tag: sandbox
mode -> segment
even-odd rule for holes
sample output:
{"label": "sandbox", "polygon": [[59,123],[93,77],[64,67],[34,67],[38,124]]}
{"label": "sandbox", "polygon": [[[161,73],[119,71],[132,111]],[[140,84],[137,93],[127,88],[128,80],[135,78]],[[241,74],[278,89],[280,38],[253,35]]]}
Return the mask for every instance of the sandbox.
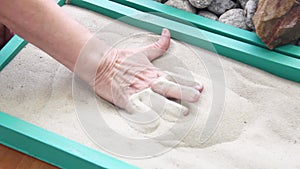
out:
{"label": "sandbox", "polygon": [[[23,48],[27,43],[20,38],[15,36],[2,52],[0,56],[9,56],[5,62],[1,62],[2,69],[16,54],[15,58],[1,72],[0,79],[1,89],[0,109],[8,114],[1,113],[1,143],[63,168],[133,168],[137,167],[142,168],[298,168],[300,159],[299,133],[300,125],[300,84],[273,75],[266,72],[218,55],[224,55],[260,68],[279,76],[299,82],[299,60],[295,51],[281,48],[274,51],[270,51],[261,46],[238,40],[208,31],[203,31],[200,37],[196,36],[196,28],[192,26],[186,27],[188,23],[165,21],[141,24],[141,18],[125,18],[125,22],[144,29],[140,29],[120,23],[103,15],[115,18],[127,15],[137,16],[140,11],[125,6],[139,1],[124,1],[122,6],[109,1],[105,2],[89,1],[71,1],[71,4],[76,5],[103,13],[99,14],[69,5],[62,7],[66,12],[88,28],[94,33],[112,24],[121,27],[119,36],[122,36],[122,30],[130,30],[144,36],[137,36],[130,41],[137,46],[150,43],[159,37],[147,31],[159,33],[162,27],[170,28],[173,39],[168,53],[159,60],[154,63],[163,69],[169,69],[162,63],[167,62],[172,63],[171,55],[175,55],[187,65],[197,78],[207,86],[198,105],[200,115],[209,114],[213,96],[223,97],[221,92],[217,95],[213,95],[213,72],[209,70],[209,61],[204,58],[212,57],[220,61],[220,65],[224,78],[224,100],[223,109],[215,131],[208,139],[202,142],[197,136],[201,134],[203,127],[201,121],[195,125],[179,145],[159,155],[140,159],[128,158],[114,154],[102,149],[89,137],[81,123],[75,108],[72,87],[73,74],[46,54],[30,44]],[[107,118],[111,118],[113,123],[116,115],[110,115],[110,107],[103,107]],[[189,53],[184,49],[191,49],[196,52]],[[107,102],[100,101],[104,106]],[[289,47],[298,50],[296,46]],[[110,140],[115,143],[120,140]],[[60,5],[65,4],[61,0]]]}

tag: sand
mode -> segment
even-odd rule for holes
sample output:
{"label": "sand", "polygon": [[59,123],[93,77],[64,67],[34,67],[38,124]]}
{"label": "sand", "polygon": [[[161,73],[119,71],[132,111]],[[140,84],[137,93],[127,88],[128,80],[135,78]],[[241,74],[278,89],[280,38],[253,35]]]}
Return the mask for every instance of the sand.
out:
{"label": "sand", "polygon": [[[173,147],[173,140],[165,140],[158,144],[167,152],[159,155],[141,159],[117,157],[127,162],[142,168],[210,168],[269,169],[296,169],[300,168],[300,85],[230,59],[172,40],[171,46],[168,53],[161,58],[155,61],[155,65],[165,70],[176,71],[173,66],[183,65],[192,72],[193,78],[204,83],[205,88],[200,101],[190,106],[192,112],[189,116],[176,118],[179,122],[175,129],[180,134],[186,132],[184,126],[192,120],[194,125],[190,127],[187,134],[176,147]],[[72,93],[72,73],[36,47],[29,43],[0,74],[0,110],[18,117],[24,120],[98,150],[103,151],[97,144],[97,138],[91,138],[92,133],[86,133],[88,124],[82,124],[82,120],[76,112],[79,105],[89,101],[77,97],[81,90],[77,88]],[[131,32],[135,33],[131,38],[123,40],[119,47],[138,46],[151,43],[156,40],[158,36],[139,29],[121,24],[101,15],[72,6],[64,6],[63,8],[66,12],[88,28],[93,32],[100,30],[111,30],[107,35],[115,31],[109,28],[120,28],[115,38],[124,36]],[[139,134],[140,130],[136,129],[137,126],[128,125],[115,108],[98,98],[97,104],[107,125],[117,133],[126,137],[141,137],[145,136],[154,137],[161,132],[169,131],[169,127],[175,125],[173,117],[166,117],[160,125],[147,134]],[[215,130],[209,139],[204,142],[200,137],[207,119],[210,115],[211,106],[216,99],[211,96],[218,96],[222,99],[222,93],[216,94],[212,87],[212,84],[207,57],[215,58],[214,62],[220,60],[220,67],[223,71],[225,87],[224,92],[225,100],[223,106],[223,110]],[[107,137],[113,147],[119,141]],[[131,147],[131,152],[143,152]],[[124,154],[129,153],[124,150]]]}

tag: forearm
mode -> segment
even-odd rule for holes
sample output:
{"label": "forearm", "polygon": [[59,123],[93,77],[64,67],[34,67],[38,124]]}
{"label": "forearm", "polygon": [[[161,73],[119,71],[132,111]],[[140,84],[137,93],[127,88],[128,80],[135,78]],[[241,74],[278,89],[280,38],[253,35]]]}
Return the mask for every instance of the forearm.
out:
{"label": "forearm", "polygon": [[67,16],[57,4],[52,0],[0,0],[0,22],[4,24],[17,34],[46,52],[68,68],[73,71],[77,58],[79,55],[80,51],[86,42],[91,38],[92,34],[88,30],[71,18]]}

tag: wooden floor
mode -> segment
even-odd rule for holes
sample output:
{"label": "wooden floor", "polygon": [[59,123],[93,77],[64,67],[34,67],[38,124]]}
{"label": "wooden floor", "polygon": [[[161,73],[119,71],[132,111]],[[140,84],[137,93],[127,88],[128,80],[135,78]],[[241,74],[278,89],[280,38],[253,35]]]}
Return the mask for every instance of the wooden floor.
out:
{"label": "wooden floor", "polygon": [[4,146],[0,144],[0,169],[57,169],[57,167],[55,167],[49,164],[19,152]]}

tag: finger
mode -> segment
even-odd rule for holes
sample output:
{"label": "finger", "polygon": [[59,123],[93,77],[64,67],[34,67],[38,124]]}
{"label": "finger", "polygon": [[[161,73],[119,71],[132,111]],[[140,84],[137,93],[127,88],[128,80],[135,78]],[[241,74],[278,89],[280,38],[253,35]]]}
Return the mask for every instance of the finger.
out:
{"label": "finger", "polygon": [[151,89],[156,92],[166,97],[184,100],[190,102],[195,102],[199,100],[200,96],[200,92],[196,89],[192,87],[186,86],[181,85],[174,82],[170,81],[164,77],[160,77],[152,83],[151,84]]}
{"label": "finger", "polygon": [[178,74],[170,72],[164,71],[165,75],[165,78],[170,81],[183,85],[195,88],[197,90],[200,92],[202,92],[204,87],[203,84],[201,84],[193,80],[191,80],[188,78],[186,78],[190,76],[185,76],[181,74]]}
{"label": "finger", "polygon": [[175,122],[187,115],[188,115],[189,111],[187,110],[189,109],[184,106],[173,101],[169,100],[161,95],[157,93],[153,92],[152,97],[152,105],[150,106],[155,112],[159,114],[162,119],[172,122]]}
{"label": "finger", "polygon": [[188,110],[186,107],[179,104],[175,102],[171,101],[159,94],[154,92],[149,88],[148,88],[137,94],[135,94],[136,98],[137,99],[145,106],[153,111],[162,118],[167,120],[170,121],[174,121],[178,120],[179,117],[182,117],[188,114]]}
{"label": "finger", "polygon": [[141,52],[145,54],[150,61],[151,61],[159,57],[165,53],[168,49],[170,45],[170,33],[168,29],[164,28],[162,31],[160,39],[154,43],[148,46],[138,49],[138,52]]}
{"label": "finger", "polygon": [[148,90],[144,90],[140,92],[133,95],[129,97],[129,102],[126,108],[126,110],[131,113],[129,114],[125,114],[124,116],[127,120],[129,125],[134,129],[140,132],[145,133],[150,133],[156,130],[158,127],[160,123],[160,116],[154,111],[146,104],[145,104],[147,101],[146,96],[150,94]]}

